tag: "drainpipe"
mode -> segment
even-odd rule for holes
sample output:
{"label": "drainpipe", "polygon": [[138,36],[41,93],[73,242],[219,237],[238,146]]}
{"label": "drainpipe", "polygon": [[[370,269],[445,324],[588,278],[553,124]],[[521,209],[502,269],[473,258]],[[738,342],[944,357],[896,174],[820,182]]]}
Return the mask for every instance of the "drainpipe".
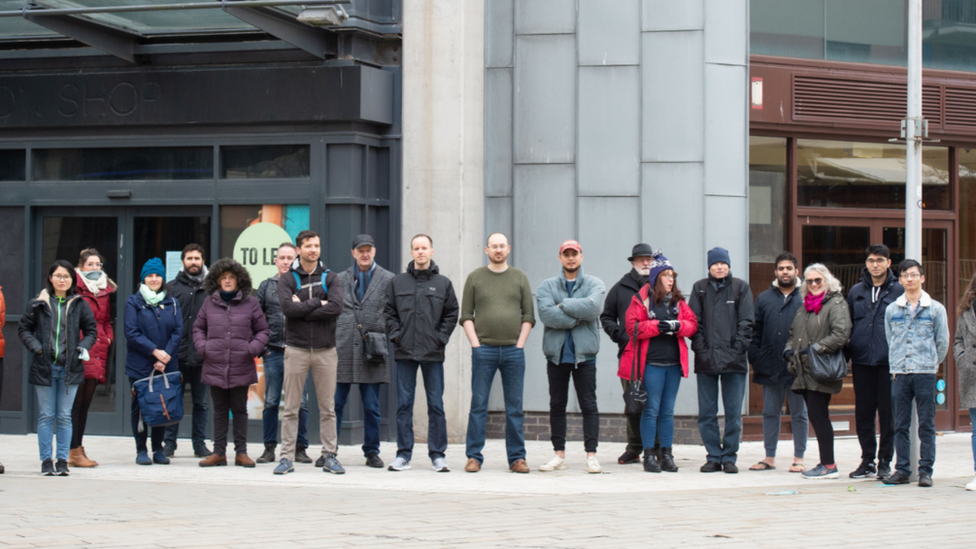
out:
{"label": "drainpipe", "polygon": [[[902,137],[906,143],[905,257],[922,262],[922,140],[928,136],[928,125],[922,114],[922,0],[908,0],[907,89],[907,117],[902,122]],[[920,441],[918,435],[918,418],[915,406],[912,406],[911,439],[911,480],[917,482]]]}

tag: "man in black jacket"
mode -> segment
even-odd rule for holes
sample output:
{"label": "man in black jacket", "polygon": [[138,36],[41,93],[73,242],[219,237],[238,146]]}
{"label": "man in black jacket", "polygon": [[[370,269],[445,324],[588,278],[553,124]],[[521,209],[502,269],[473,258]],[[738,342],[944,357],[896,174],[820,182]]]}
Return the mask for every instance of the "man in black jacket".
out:
{"label": "man in black jacket", "polygon": [[753,382],[761,385],[763,390],[763,437],[766,457],[751,467],[751,470],[774,470],[777,445],[781,429],[781,419],[784,397],[789,406],[794,445],[793,472],[802,472],[809,427],[804,397],[791,390],[794,379],[787,371],[787,362],[781,357],[789,338],[790,330],[795,315],[802,302],[799,292],[800,280],[797,274],[797,261],[793,254],[787,251],[776,256],[773,286],[761,293],[756,300],[754,310],[755,317],[754,334],[748,354],[753,370]]}
{"label": "man in black jacket", "polygon": [[[741,409],[743,404],[748,367],[746,354],[751,343],[753,328],[753,303],[748,282],[730,276],[730,255],[725,248],[717,247],[708,251],[707,257],[710,276],[694,283],[689,304],[698,321],[698,331],[692,338],[692,347],[695,353],[695,368],[699,409],[698,426],[707,454],[707,462],[700,468],[701,472],[715,472],[723,470],[727,473],[737,473],[736,458],[742,430]],[[724,436],[719,432],[718,413],[718,395],[720,382],[725,414]]]}
{"label": "man in black jacket", "polygon": [[390,283],[385,310],[388,336],[395,345],[395,355],[397,370],[397,456],[387,469],[391,471],[409,470],[414,443],[413,424],[413,410],[418,368],[422,373],[428,408],[428,454],[435,472],[450,472],[444,456],[447,446],[446,420],[443,405],[445,348],[456,325],[459,315],[459,306],[451,281],[440,274],[437,266],[432,260],[433,251],[432,238],[420,233],[411,240],[411,260],[406,272],[395,276]]}
{"label": "man in black jacket", "polygon": [[[628,258],[633,268],[613,285],[606,295],[603,312],[600,316],[601,325],[607,334],[618,346],[618,361],[630,339],[629,331],[625,326],[625,317],[632,298],[647,283],[652,260],[653,249],[649,244],[641,243],[632,247],[632,255]],[[627,449],[618,459],[618,464],[640,463],[643,450],[640,429],[640,415],[627,417]],[[621,379],[623,389],[626,391],[628,380]],[[659,444],[655,443],[655,453],[659,452]]]}
{"label": "man in black jacket", "polygon": [[[890,464],[894,451],[894,430],[887,342],[884,319],[887,307],[905,292],[890,268],[891,262],[889,248],[881,243],[866,248],[866,264],[861,280],[850,289],[847,299],[853,325],[848,350],[852,363],[853,384],[855,396],[855,415],[856,429],[862,452],[861,465],[850,474],[850,478],[884,478],[890,474]],[[875,418],[876,414],[880,424],[880,447],[875,437]],[[878,460],[877,468],[874,463],[876,456]]]}
{"label": "man in black jacket", "polygon": [[[193,405],[191,438],[195,457],[206,457],[212,454],[205,444],[208,413],[207,400],[209,387],[201,382],[201,376],[203,360],[197,352],[192,337],[193,324],[206,296],[203,286],[203,281],[207,271],[204,261],[205,250],[200,244],[190,243],[182,250],[181,259],[183,267],[175,279],[167,283],[170,293],[179,303],[182,315],[183,327],[179,355],[179,367],[183,381],[183,391],[189,384]],[[168,457],[172,457],[177,447],[179,423],[166,427],[164,438],[164,454]]]}
{"label": "man in black jacket", "polygon": [[321,247],[319,234],[306,229],[297,235],[298,256],[288,274],[279,278],[278,289],[279,304],[287,321],[285,333],[284,381],[285,409],[282,425],[282,447],[279,464],[272,473],[283,474],[294,472],[292,463],[295,458],[298,427],[298,416],[306,379],[311,371],[320,413],[319,424],[320,438],[322,442],[323,472],[342,474],[346,472],[336,458],[337,446],[336,416],[334,402],[337,375],[336,322],[343,309],[343,292],[339,277],[327,269],[320,261]]}

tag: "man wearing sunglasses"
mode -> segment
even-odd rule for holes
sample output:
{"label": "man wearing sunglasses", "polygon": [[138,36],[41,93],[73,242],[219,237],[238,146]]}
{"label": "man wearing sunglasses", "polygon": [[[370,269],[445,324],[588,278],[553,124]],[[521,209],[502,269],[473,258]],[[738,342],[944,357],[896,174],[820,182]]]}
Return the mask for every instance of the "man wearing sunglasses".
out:
{"label": "man wearing sunglasses", "polygon": [[[850,289],[847,299],[853,327],[846,354],[852,363],[853,386],[855,395],[855,419],[857,435],[862,452],[860,466],[850,474],[850,478],[885,478],[890,472],[890,462],[894,453],[894,433],[891,398],[891,381],[889,373],[888,346],[883,322],[886,308],[904,293],[904,289],[890,268],[891,264],[889,248],[882,244],[874,244],[865,249],[867,257],[861,280]],[[880,425],[880,446],[875,433],[875,420],[876,414]],[[879,462],[875,468],[875,456]]]}

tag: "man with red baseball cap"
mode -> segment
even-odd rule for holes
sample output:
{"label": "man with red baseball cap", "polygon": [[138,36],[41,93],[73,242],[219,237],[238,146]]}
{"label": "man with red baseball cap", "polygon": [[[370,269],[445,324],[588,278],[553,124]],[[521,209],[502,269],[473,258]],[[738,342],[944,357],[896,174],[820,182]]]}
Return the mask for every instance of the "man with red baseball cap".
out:
{"label": "man with red baseball cap", "polygon": [[596,457],[599,426],[599,416],[596,393],[596,356],[599,350],[600,334],[600,318],[605,292],[605,284],[596,277],[584,274],[581,265],[584,258],[580,244],[574,240],[567,240],[561,244],[558,256],[563,268],[558,276],[545,280],[538,288],[536,296],[540,317],[544,325],[543,351],[547,359],[547,370],[549,382],[551,439],[555,455],[549,462],[539,467],[540,472],[566,469],[565,449],[566,435],[566,411],[570,378],[573,381],[583,416],[584,446],[588,473],[603,472]]}

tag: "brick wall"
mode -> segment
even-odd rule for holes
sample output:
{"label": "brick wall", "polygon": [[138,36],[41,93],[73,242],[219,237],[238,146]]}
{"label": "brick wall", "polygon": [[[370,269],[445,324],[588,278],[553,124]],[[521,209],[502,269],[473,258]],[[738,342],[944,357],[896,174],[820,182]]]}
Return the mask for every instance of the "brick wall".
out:
{"label": "brick wall", "polygon": [[[605,442],[626,442],[626,417],[622,414],[600,414],[600,431],[599,440]],[[526,440],[550,440],[549,414],[544,412],[526,412],[524,418],[524,432]],[[675,417],[675,429],[674,444],[702,444],[697,427],[697,421],[695,417]],[[488,413],[487,430],[488,438],[504,439],[505,417],[504,412],[494,411]],[[582,417],[581,413],[567,413],[567,441],[583,441]]]}

